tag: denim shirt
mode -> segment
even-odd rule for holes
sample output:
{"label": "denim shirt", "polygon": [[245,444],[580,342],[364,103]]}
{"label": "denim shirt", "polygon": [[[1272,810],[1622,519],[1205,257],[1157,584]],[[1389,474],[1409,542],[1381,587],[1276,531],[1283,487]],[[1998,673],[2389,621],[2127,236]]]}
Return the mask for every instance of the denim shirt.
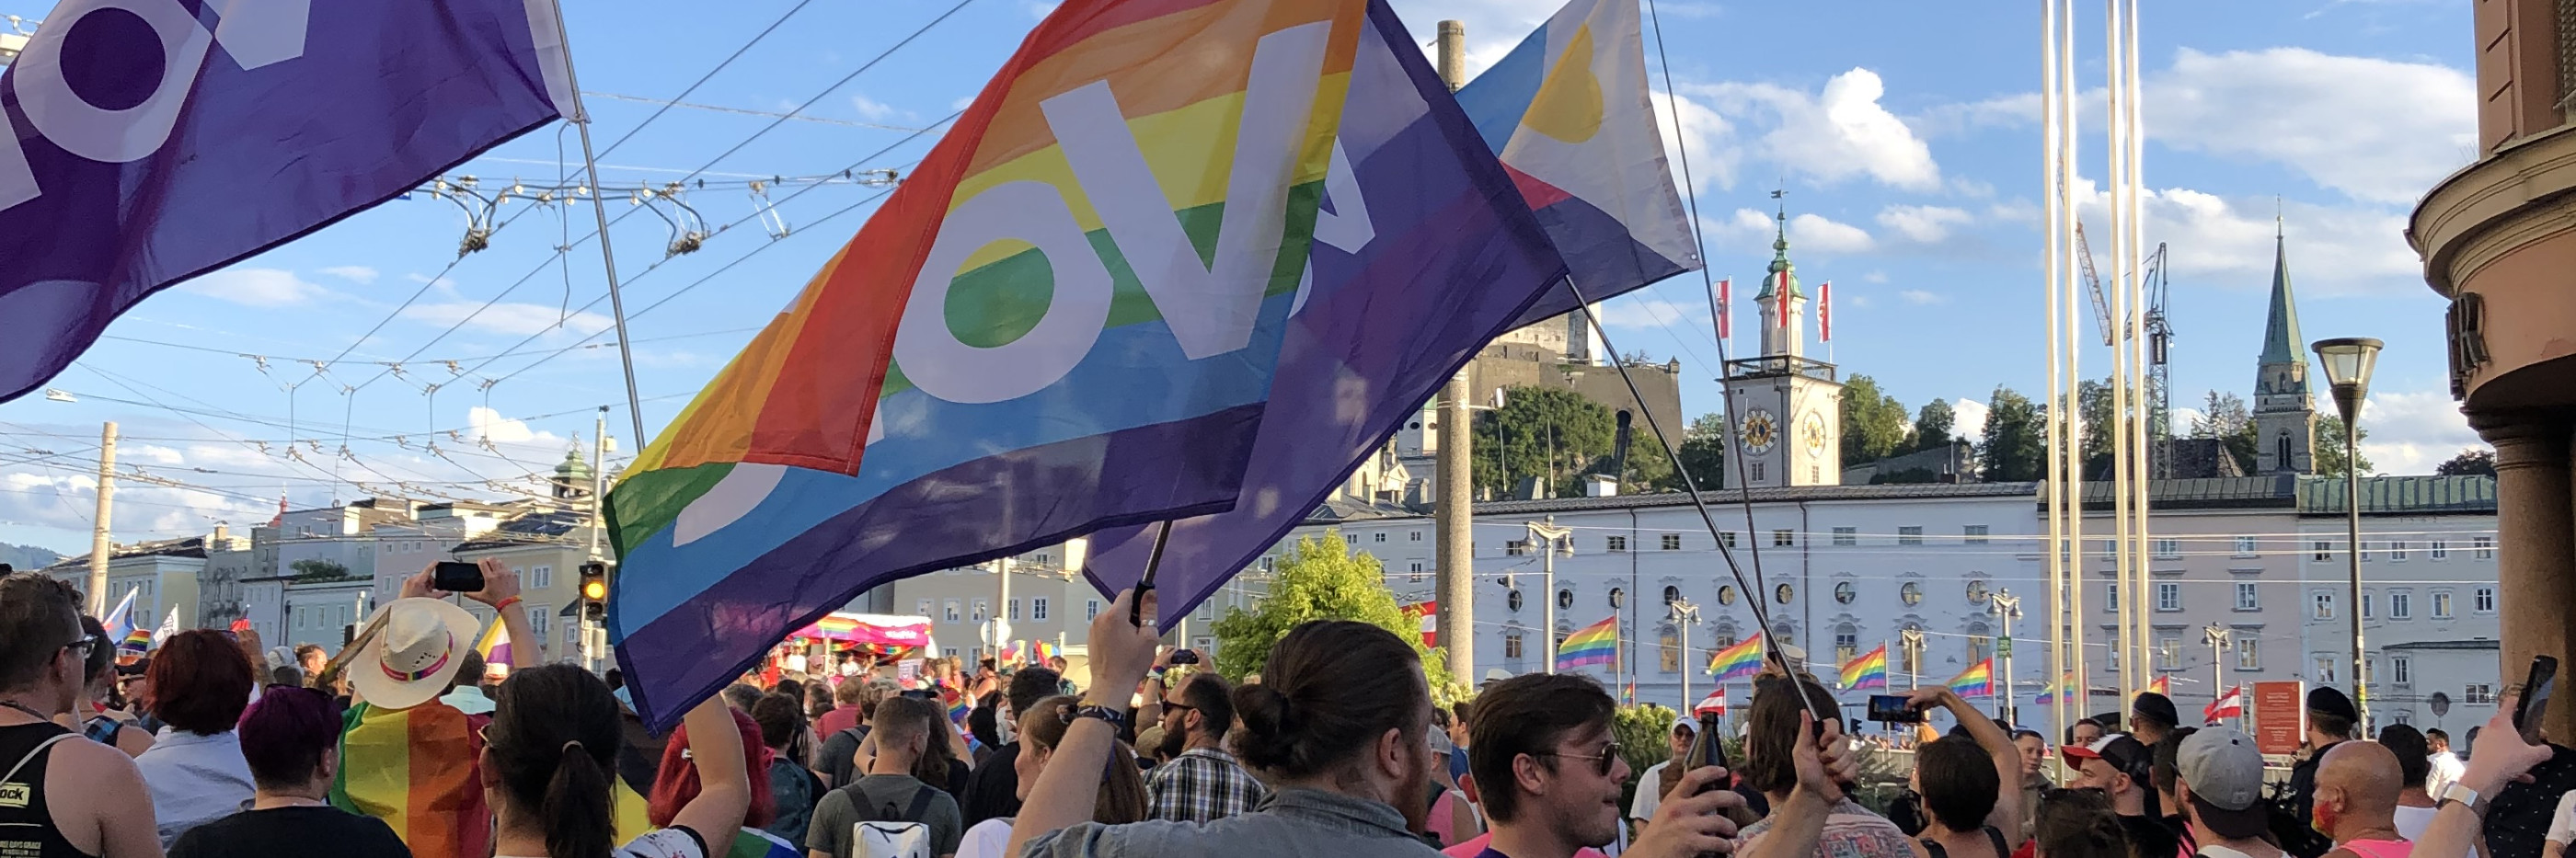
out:
{"label": "denim shirt", "polygon": [[239,811],[253,798],[254,784],[234,730],[205,736],[164,726],[152,746],[134,761],[150,792],[160,840],[165,850],[186,830]]}
{"label": "denim shirt", "polygon": [[1409,831],[1404,816],[1394,808],[1379,802],[1321,790],[1294,788],[1275,790],[1250,813],[1199,823],[1153,821],[1111,826],[1088,821],[1034,838],[1022,858],[1165,858],[1169,856],[1223,855],[1229,858],[1290,858],[1322,855],[1337,858],[1438,858],[1441,854]]}

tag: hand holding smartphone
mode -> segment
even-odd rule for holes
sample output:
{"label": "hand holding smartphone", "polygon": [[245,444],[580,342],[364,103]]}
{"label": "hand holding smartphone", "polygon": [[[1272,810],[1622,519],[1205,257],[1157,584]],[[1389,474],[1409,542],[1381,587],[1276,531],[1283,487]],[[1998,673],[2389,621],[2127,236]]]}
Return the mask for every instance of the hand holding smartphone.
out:
{"label": "hand holding smartphone", "polygon": [[2532,660],[2520,697],[2520,706],[2514,715],[2514,723],[2524,742],[2536,746],[2544,743],[2541,727],[2554,692],[2555,676],[2559,666],[2557,658],[2546,655],[2535,655]]}
{"label": "hand holding smartphone", "polygon": [[432,568],[432,587],[439,592],[463,593],[481,592],[486,586],[485,577],[479,564],[471,562],[449,561],[440,561]]}
{"label": "hand holding smartphone", "polygon": [[1870,695],[1867,706],[1867,720],[1883,723],[1902,724],[1922,723],[1924,719],[1923,710],[1914,707],[1905,695]]}

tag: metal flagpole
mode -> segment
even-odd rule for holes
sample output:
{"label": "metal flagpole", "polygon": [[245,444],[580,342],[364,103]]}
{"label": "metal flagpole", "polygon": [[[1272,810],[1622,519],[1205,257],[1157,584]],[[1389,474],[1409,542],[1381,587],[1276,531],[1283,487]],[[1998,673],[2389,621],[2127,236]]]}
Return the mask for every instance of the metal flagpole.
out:
{"label": "metal flagpole", "polygon": [[[2058,395],[2061,388],[2060,303],[2065,250],[2061,246],[2056,225],[2059,219],[2061,175],[2058,130],[2056,65],[2058,49],[2056,34],[2059,0],[2043,0],[2043,145],[2044,205],[2049,228],[2044,229],[2048,391],[2044,399],[2048,402],[2046,452],[2047,538],[2044,563],[2048,575],[2047,610],[2048,672],[2051,677],[2062,677],[2066,669],[2062,638],[2067,611],[2062,527],[2068,500],[2062,486],[2063,467],[2060,423],[2067,417]],[[2068,722],[2063,692],[2052,697],[2050,709],[2054,734],[2062,736]]]}
{"label": "metal flagpole", "polygon": [[581,90],[571,57],[567,29],[558,3],[554,16],[559,40],[563,47],[567,83],[571,92],[575,116],[570,119],[576,126],[582,149],[588,195],[593,205],[615,328],[635,441],[638,450],[647,446],[649,439],[644,428],[626,317],[623,311],[620,279],[616,269],[608,219],[599,186],[600,182],[590,130],[590,118],[581,100]]}

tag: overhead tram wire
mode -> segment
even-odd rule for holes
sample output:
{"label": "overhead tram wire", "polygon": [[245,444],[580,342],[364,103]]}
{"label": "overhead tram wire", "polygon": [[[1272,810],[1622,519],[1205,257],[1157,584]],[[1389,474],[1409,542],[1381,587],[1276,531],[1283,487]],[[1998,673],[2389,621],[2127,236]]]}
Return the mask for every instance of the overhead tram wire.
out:
{"label": "overhead tram wire", "polygon": [[[648,116],[598,153],[593,163],[599,158],[605,158],[668,111],[672,106],[679,105],[700,87],[765,39],[791,18],[811,4],[814,0],[801,0],[670,100],[663,103]],[[625,97],[611,96],[626,101]]]}
{"label": "overhead tram wire", "polygon": [[[676,99],[668,100],[585,90],[581,93],[586,97],[650,104],[657,104],[720,113],[771,118],[784,117],[803,122],[888,131],[916,131],[917,127],[837,119],[826,117],[799,115],[682,101]],[[604,168],[617,169],[603,164]]]}

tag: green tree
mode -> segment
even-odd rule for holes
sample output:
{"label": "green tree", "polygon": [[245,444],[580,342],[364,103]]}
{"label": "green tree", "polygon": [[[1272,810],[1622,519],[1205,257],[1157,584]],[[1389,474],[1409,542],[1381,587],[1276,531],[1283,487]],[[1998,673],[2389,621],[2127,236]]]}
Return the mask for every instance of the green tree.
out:
{"label": "green tree", "polygon": [[349,575],[348,569],[342,564],[324,559],[309,558],[291,562],[289,566],[299,580],[325,580],[345,577]]}
{"label": "green tree", "polygon": [[2034,481],[2042,478],[2045,465],[2045,450],[2043,416],[2039,407],[2026,397],[2006,386],[1998,386],[1991,395],[1984,442],[1979,449],[1979,468],[1983,479],[1990,481]]}
{"label": "green tree", "polygon": [[[2314,436],[2314,470],[2318,475],[2339,477],[2352,475],[2352,466],[2346,460],[2344,423],[2338,415],[2322,415],[2318,419]],[[2358,468],[2362,475],[2369,475],[2376,470],[2374,464],[2365,456],[2359,456]],[[2370,431],[2365,427],[2358,431],[2356,441],[2367,440]]]}
{"label": "green tree", "polygon": [[[1721,414],[1709,413],[1693,419],[1678,450],[1684,468],[1698,487],[1704,490],[1713,489],[1722,485],[1726,436],[1726,421]],[[1654,487],[1668,491],[1678,491],[1683,488],[1679,476],[1668,473],[1665,480]]]}
{"label": "green tree", "polygon": [[1637,789],[1654,789],[1657,785],[1643,780],[1645,771],[1654,764],[1671,760],[1669,737],[1677,714],[1673,710],[1658,704],[1648,703],[1618,707],[1615,712],[1613,728],[1614,740],[1618,742],[1621,754],[1634,774],[1623,791],[1620,807],[1629,807]]}
{"label": "green tree", "polygon": [[[1883,392],[1872,377],[1865,375],[1854,375],[1848,379],[1841,398],[1841,464],[1846,467],[1874,461],[1908,452],[1912,429],[1907,409],[1892,396]],[[1786,433],[1792,428],[1784,425],[1781,430]]]}
{"label": "green tree", "polygon": [[[1513,490],[1519,481],[1535,476],[1547,479],[1562,496],[1579,490],[1580,476],[1605,462],[1614,445],[1615,425],[1612,411],[1569,390],[1537,387],[1508,387],[1503,408],[1476,411],[1472,472],[1475,487],[1501,496]],[[1640,425],[1636,431],[1647,436],[1647,443],[1633,446],[1652,452],[1652,436]],[[1633,470],[1642,457],[1632,450],[1630,464]]]}
{"label": "green tree", "polygon": [[2437,466],[2436,475],[2474,475],[2495,476],[2495,452],[2490,449],[2468,448],[2449,460]]}
{"label": "green tree", "polygon": [[1399,607],[1385,583],[1381,562],[1369,553],[1349,549],[1336,531],[1328,530],[1321,538],[1303,538],[1278,561],[1268,594],[1250,611],[1232,607],[1212,627],[1219,642],[1215,668],[1220,674],[1237,681],[1260,670],[1274,645],[1292,629],[1308,621],[1322,619],[1354,620],[1387,629],[1419,651],[1434,698],[1445,704],[1467,693],[1450,675],[1443,650],[1422,647],[1419,615]]}
{"label": "green tree", "polygon": [[1927,450],[1948,446],[1956,440],[1954,436],[1956,418],[1954,408],[1943,399],[1936,398],[1920,408],[1914,423],[1915,450]]}
{"label": "green tree", "polygon": [[2242,471],[2251,472],[2255,461],[2256,443],[2253,424],[2244,401],[2234,393],[2206,392],[2201,415],[2195,418],[2189,430],[2189,438],[2220,439],[2228,452],[2236,458]]}

